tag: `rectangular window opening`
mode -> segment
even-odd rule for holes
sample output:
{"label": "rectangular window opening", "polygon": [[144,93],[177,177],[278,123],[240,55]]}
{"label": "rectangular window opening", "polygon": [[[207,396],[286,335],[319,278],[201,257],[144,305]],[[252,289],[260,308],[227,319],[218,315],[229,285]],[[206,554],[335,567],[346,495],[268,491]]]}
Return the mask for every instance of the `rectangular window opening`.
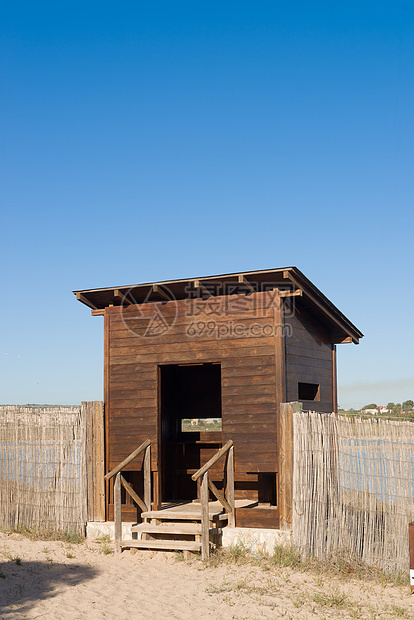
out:
{"label": "rectangular window opening", "polygon": [[258,475],[258,501],[259,505],[266,506],[277,506],[277,494],[276,473],[263,473],[261,471]]}
{"label": "rectangular window opening", "polygon": [[298,385],[298,400],[301,401],[305,400],[308,401],[320,401],[320,384],[313,384],[309,383],[299,382]]}
{"label": "rectangular window opening", "polygon": [[222,432],[222,418],[185,418],[181,420],[181,432]]}

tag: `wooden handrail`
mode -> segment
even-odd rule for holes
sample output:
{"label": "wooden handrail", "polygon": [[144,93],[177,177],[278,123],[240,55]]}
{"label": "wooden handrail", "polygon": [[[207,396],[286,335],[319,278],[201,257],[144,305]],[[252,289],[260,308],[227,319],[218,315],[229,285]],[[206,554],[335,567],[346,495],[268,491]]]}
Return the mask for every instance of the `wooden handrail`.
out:
{"label": "wooden handrail", "polygon": [[121,473],[121,483],[124,488],[141,509],[141,510],[145,512],[149,509],[148,508],[145,503],[138,495],[134,490],[132,487],[125,479]]}
{"label": "wooden handrail", "polygon": [[233,445],[233,441],[229,440],[208,462],[199,469],[196,473],[192,475],[192,480],[195,481],[208,471],[212,467]]}
{"label": "wooden handrail", "polygon": [[[209,532],[210,523],[209,506],[209,489],[221,504],[227,513],[228,523],[228,527],[235,527],[235,508],[234,485],[234,450],[233,441],[229,440],[211,459],[192,476],[193,481],[200,479],[201,526],[202,560],[208,560],[210,551]],[[225,496],[225,485],[222,493],[218,490],[216,486],[209,478],[209,469],[226,453],[228,454],[226,464],[227,500]]]}
{"label": "wooden handrail", "polygon": [[109,480],[118,473],[125,467],[135,458],[150,445],[151,441],[148,439],[120,463],[104,476],[105,480]]}
{"label": "wooden handrail", "polygon": [[[114,519],[115,541],[115,553],[120,553],[122,549],[122,516],[121,493],[122,486],[125,490],[141,509],[143,512],[151,510],[151,447],[150,449],[151,442],[148,438],[147,440],[107,474],[103,477],[108,480],[115,476],[114,485]],[[125,467],[145,449],[145,454],[143,464],[144,486],[144,500],[142,500],[129,483],[125,479],[120,472]]]}
{"label": "wooden handrail", "polygon": [[233,511],[232,507],[226,499],[220,492],[212,481],[208,478],[208,486],[210,490],[217,499],[222,505],[227,512],[230,513]]}

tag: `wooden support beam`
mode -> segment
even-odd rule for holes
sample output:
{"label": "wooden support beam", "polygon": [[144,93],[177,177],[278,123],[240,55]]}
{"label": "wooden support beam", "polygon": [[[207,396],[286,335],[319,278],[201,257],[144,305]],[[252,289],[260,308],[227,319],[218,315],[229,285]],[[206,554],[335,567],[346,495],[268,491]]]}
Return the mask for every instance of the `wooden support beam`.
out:
{"label": "wooden support beam", "polygon": [[160,285],[156,284],[154,284],[152,288],[153,292],[157,294],[167,301],[172,301],[171,297],[167,295],[165,291],[162,289]]}
{"label": "wooden support beam", "polygon": [[122,518],[121,495],[121,480],[122,476],[119,472],[116,476],[114,484],[114,518],[115,540],[115,553],[121,553],[122,533]]}
{"label": "wooden support beam", "polygon": [[[347,331],[342,322],[338,319],[324,306],[322,304],[313,294],[306,290],[306,296],[332,320],[335,324],[339,326],[342,331]],[[288,279],[298,288],[300,288],[300,284],[298,281],[289,271],[285,270],[283,273],[284,278]],[[359,339],[350,335],[351,341],[358,345]]]}
{"label": "wooden support beam", "polygon": [[255,292],[255,290],[253,286],[251,284],[246,278],[244,274],[240,274],[238,277],[238,282],[241,284],[245,285],[251,292]]}
{"label": "wooden support beam", "polygon": [[151,509],[151,448],[152,447],[148,446],[145,451],[143,470],[144,480],[144,502],[147,508],[146,508],[149,512]]}
{"label": "wooden support beam", "polygon": [[197,279],[193,281],[193,283],[194,287],[200,289],[202,292],[202,294],[206,294],[208,296],[212,296],[211,292],[209,291],[199,279]]}
{"label": "wooden support beam", "polygon": [[141,509],[145,513],[148,509],[145,503],[144,502],[138,495],[134,490],[130,484],[126,481],[124,477],[120,474],[121,476],[121,481],[122,485],[128,493]]}
{"label": "wooden support beam", "polygon": [[302,289],[298,289],[294,291],[279,291],[279,297],[284,298],[300,296],[303,296],[303,291]]}
{"label": "wooden support beam", "polygon": [[288,403],[280,403],[279,450],[279,470],[278,475],[279,489],[278,487],[279,495],[278,501],[281,530],[290,530],[292,526],[293,486],[293,457],[294,453],[293,430],[293,413],[301,410],[301,404],[297,402],[292,402]]}
{"label": "wooden support beam", "polygon": [[230,514],[229,513],[228,527],[234,528],[236,526],[235,515],[235,496],[234,473],[234,445],[228,450],[227,463],[226,475],[227,481],[227,493],[228,501],[232,510]]}
{"label": "wooden support beam", "polygon": [[94,521],[105,521],[105,482],[104,478],[105,468],[105,452],[104,429],[104,409],[102,401],[95,401],[92,403],[93,435],[94,465]]}
{"label": "wooden support beam", "polygon": [[201,514],[202,536],[202,560],[204,561],[209,559],[209,526],[208,485],[208,473],[205,473],[202,478],[201,485]]}
{"label": "wooden support beam", "polygon": [[232,508],[225,498],[220,492],[215,485],[209,478],[208,480],[208,484],[209,488],[213,494],[222,505],[228,513],[232,513]]}
{"label": "wooden support beam", "polygon": [[91,316],[104,316],[105,313],[105,309],[95,309],[97,310],[91,309]]}
{"label": "wooden support beam", "polygon": [[332,343],[331,348],[331,352],[332,374],[332,411],[337,414],[338,408],[337,384],[337,364],[336,345]]}
{"label": "wooden support beam", "polygon": [[132,305],[132,302],[128,299],[124,293],[123,293],[118,289],[114,289],[114,298],[119,299],[121,300],[123,304],[130,305]]}
{"label": "wooden support beam", "polygon": [[94,465],[93,442],[93,425],[91,403],[86,401],[81,403],[82,411],[82,415],[84,416],[86,427],[86,455],[87,477],[87,498],[88,520],[93,521],[95,520],[94,509]]}
{"label": "wooden support beam", "polygon": [[86,298],[82,293],[78,292],[76,294],[76,298],[79,302],[80,301],[89,307],[93,310],[97,310],[97,306],[95,305]]}

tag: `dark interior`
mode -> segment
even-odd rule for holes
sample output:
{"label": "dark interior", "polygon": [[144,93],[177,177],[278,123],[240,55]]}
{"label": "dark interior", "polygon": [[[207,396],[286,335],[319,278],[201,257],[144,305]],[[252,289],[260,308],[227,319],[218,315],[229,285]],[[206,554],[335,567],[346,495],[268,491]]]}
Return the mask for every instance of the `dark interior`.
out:
{"label": "dark interior", "polygon": [[319,384],[314,384],[299,382],[298,385],[298,400],[301,401],[303,400],[318,401],[320,400],[320,389]]}
{"label": "dark interior", "polygon": [[161,427],[161,449],[162,463],[161,486],[162,501],[176,501],[191,500],[197,497],[196,483],[191,480],[191,476],[210,458],[221,445],[222,432],[182,432],[182,419],[206,419],[222,417],[221,398],[221,366],[217,362],[207,364],[177,365],[159,365]]}

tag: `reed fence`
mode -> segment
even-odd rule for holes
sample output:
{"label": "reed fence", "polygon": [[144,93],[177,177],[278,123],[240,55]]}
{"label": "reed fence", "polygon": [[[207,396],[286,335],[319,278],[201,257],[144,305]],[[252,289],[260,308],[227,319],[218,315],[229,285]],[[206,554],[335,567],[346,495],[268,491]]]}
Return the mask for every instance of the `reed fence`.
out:
{"label": "reed fence", "polygon": [[321,414],[313,412],[293,412],[293,441],[294,447],[292,503],[292,521],[294,541],[305,556],[315,556],[321,559],[331,556],[346,554],[349,559],[359,559],[369,565],[377,566],[388,572],[408,572],[409,565],[408,523],[414,520],[414,423],[402,421],[350,419],[336,414]]}
{"label": "reed fence", "polygon": [[86,436],[86,417],[80,407],[32,407],[0,406],[0,528],[22,527],[61,532],[73,532],[84,533],[87,516]]}

